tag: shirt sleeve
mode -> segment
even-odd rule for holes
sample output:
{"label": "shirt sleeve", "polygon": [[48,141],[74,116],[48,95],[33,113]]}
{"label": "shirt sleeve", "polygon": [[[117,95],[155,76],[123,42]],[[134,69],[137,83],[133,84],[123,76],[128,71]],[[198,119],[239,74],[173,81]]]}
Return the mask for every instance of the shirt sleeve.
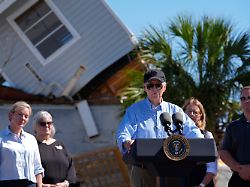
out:
{"label": "shirt sleeve", "polygon": [[229,151],[231,147],[232,143],[231,132],[230,133],[230,128],[229,127],[231,126],[228,126],[228,128],[226,128],[226,130],[224,134],[224,136],[220,149],[223,150],[228,150]]}
{"label": "shirt sleeve", "polygon": [[66,180],[70,182],[68,183],[73,183],[77,182],[76,172],[73,161],[72,157],[69,153],[69,152],[65,146],[63,142],[60,141],[60,142],[64,149],[65,154],[68,159],[69,165],[67,172],[67,176]]}
{"label": "shirt sleeve", "polygon": [[36,140],[34,138],[34,143],[35,141],[34,146],[35,151],[34,158],[34,173],[35,175],[42,174],[43,177],[44,175],[44,168],[42,167],[40,155],[38,145]]}
{"label": "shirt sleeve", "polygon": [[123,154],[127,151],[123,148],[122,144],[127,140],[131,140],[134,135],[136,131],[136,127],[135,122],[131,113],[129,110],[127,110],[120,124],[119,125],[116,135],[118,147]]}
{"label": "shirt sleeve", "polygon": [[214,174],[215,176],[217,174],[218,166],[217,159],[216,161],[207,163],[206,165],[207,169],[206,172],[209,172]]}
{"label": "shirt sleeve", "polygon": [[206,135],[205,136],[206,138],[210,138],[213,139],[214,138],[212,133],[210,131],[206,131]]}
{"label": "shirt sleeve", "polygon": [[[210,162],[206,164],[207,168],[206,172],[209,172],[214,174],[215,176],[217,173],[218,169],[218,165],[217,158],[214,162]],[[206,135],[205,136],[206,138],[210,138],[213,139],[214,138],[212,133],[210,131],[206,131]]]}

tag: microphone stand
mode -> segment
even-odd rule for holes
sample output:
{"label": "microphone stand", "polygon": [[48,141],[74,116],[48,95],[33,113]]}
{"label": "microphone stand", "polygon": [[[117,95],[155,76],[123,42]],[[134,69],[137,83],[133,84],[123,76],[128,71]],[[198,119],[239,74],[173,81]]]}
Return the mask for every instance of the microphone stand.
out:
{"label": "microphone stand", "polygon": [[[157,186],[160,187],[173,187],[171,186],[180,187],[186,187],[187,182],[186,179],[180,179],[179,177],[173,176],[164,177],[166,176],[160,176],[157,180]],[[176,128],[175,130],[171,130],[170,126],[165,126],[164,129],[168,136],[170,136],[177,132],[178,132],[179,135],[183,135],[183,127],[180,123],[176,123],[178,124],[175,124]]]}

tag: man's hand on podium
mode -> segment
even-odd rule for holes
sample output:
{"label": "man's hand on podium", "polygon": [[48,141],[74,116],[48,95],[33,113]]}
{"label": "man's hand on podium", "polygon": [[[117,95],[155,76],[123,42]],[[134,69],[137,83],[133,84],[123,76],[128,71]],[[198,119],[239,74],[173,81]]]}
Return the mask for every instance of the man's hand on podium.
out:
{"label": "man's hand on podium", "polygon": [[131,146],[134,142],[134,140],[127,140],[123,143],[123,147],[129,152],[131,150]]}

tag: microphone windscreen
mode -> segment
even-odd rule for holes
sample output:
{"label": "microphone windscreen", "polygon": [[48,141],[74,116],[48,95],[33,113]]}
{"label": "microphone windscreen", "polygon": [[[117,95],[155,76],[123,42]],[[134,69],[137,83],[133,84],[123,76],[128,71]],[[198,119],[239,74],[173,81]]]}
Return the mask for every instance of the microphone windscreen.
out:
{"label": "microphone windscreen", "polygon": [[181,112],[177,112],[172,115],[172,119],[175,124],[181,124],[182,126],[183,122],[183,114]]}
{"label": "microphone windscreen", "polygon": [[170,114],[166,112],[163,112],[160,116],[160,120],[162,125],[164,126],[169,125],[173,122],[172,121]]}

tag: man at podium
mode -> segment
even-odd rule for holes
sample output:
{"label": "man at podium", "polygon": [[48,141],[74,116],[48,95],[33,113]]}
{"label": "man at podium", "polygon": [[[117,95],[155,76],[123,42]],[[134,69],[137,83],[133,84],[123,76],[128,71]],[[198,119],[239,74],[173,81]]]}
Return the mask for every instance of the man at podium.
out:
{"label": "man at podium", "polygon": [[[182,131],[181,134],[187,138],[204,138],[201,132],[196,126],[192,120],[186,115],[180,107],[174,104],[164,101],[163,100],[162,96],[165,91],[167,87],[166,80],[164,73],[160,70],[156,69],[149,69],[144,75],[144,89],[147,95],[145,99],[134,104],[127,108],[126,112],[119,126],[116,134],[118,146],[123,155],[130,150],[133,143],[135,139],[156,138],[162,139],[168,137],[169,135],[165,130],[163,125],[161,124],[160,115],[165,112],[171,115],[171,116],[176,113],[182,113],[183,117]],[[133,165],[130,172],[132,184],[136,187],[156,187],[156,177],[150,173],[144,165]],[[176,127],[171,124],[170,127],[174,132]]]}

